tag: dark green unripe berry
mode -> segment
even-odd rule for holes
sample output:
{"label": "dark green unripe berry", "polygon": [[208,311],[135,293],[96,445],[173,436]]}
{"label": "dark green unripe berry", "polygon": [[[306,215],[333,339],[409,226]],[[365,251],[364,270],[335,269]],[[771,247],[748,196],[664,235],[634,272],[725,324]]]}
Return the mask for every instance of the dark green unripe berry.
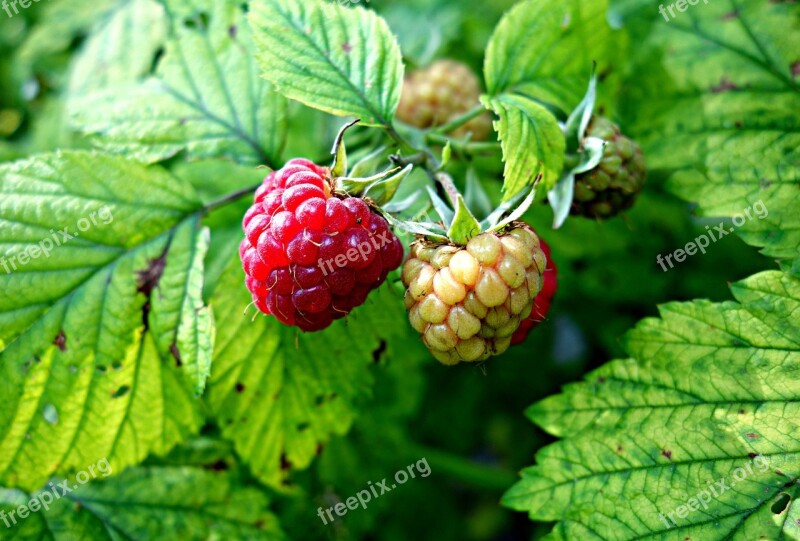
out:
{"label": "dark green unripe berry", "polygon": [[644,186],[646,175],[644,157],[638,145],[632,140],[624,136],[613,122],[603,117],[594,116],[585,135],[602,139],[607,142],[601,162],[595,169],[577,176],[571,213],[597,219],[610,218],[631,207]]}

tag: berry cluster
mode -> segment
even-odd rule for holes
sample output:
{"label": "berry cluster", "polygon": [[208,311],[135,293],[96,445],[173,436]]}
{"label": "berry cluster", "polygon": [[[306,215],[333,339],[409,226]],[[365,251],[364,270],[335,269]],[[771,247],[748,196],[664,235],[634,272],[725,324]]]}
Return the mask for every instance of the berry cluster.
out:
{"label": "berry cluster", "polygon": [[294,325],[307,332],[321,330],[365,302],[368,294],[384,282],[389,272],[400,266],[403,258],[403,248],[398,238],[392,233],[386,220],[359,198],[343,196],[333,192],[329,170],[304,159],[290,160],[281,170],[270,173],[256,192],[254,205],[247,212],[243,221],[245,237],[240,246],[240,255],[246,276],[246,284],[255,304],[261,312],[272,315],[285,325]]}
{"label": "berry cluster", "polygon": [[644,157],[638,145],[630,139],[622,135],[618,127],[606,118],[594,116],[585,135],[602,139],[607,142],[602,160],[595,169],[577,176],[575,184],[574,197],[571,213],[597,219],[608,218],[630,208],[643,188],[646,176]]}
{"label": "berry cluster", "polygon": [[[421,128],[428,128],[445,124],[466,113],[478,104],[481,93],[480,82],[467,65],[451,60],[439,60],[426,68],[413,72],[406,78],[400,103],[397,112],[397,118],[408,124]],[[473,140],[486,140],[491,130],[491,116],[487,113],[475,118],[452,132],[453,137],[462,137],[471,132]]]}
{"label": "berry cluster", "polygon": [[446,244],[433,244],[421,240],[413,243],[411,253],[403,268],[402,279],[407,288],[405,299],[411,324],[421,334],[426,345],[440,362],[449,365],[465,362],[481,361],[503,352],[510,346],[513,334],[532,311],[534,299],[542,287],[542,273],[546,265],[546,257],[534,232],[526,224],[518,223],[506,234],[485,233],[471,239],[465,247]]}
{"label": "berry cluster", "polygon": [[548,244],[540,237],[541,248],[547,259],[547,265],[543,275],[543,285],[541,290],[534,300],[533,308],[529,317],[521,322],[519,329],[512,336],[511,345],[517,345],[523,342],[527,337],[530,331],[544,321],[550,309],[551,304],[558,287],[557,272],[557,268],[554,261],[551,256],[551,252]]}

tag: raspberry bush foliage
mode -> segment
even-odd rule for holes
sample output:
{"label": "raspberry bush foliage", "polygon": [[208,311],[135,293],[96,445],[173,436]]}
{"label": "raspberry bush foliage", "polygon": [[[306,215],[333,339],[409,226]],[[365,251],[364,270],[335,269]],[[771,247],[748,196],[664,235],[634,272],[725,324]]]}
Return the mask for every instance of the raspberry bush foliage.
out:
{"label": "raspberry bush foliage", "polygon": [[[800,6],[794,1],[677,2],[660,6],[641,0],[360,1],[282,0],[63,0],[30,4],[10,3],[0,13],[0,358],[0,540],[318,539],[775,540],[800,538],[800,134]],[[400,482],[395,473],[423,460],[430,473]],[[47,509],[32,503],[64,485]],[[350,505],[366,488],[370,504]]]}

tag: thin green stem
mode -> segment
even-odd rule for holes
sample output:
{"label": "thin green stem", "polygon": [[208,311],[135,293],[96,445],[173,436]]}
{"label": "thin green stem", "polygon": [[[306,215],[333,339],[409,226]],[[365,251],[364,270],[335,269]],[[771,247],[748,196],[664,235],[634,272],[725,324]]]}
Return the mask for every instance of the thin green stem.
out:
{"label": "thin green stem", "polygon": [[255,192],[261,185],[261,183],[257,184],[257,185],[234,192],[218,200],[211,202],[203,207],[203,213],[208,214],[212,212],[237,201],[242,198]]}
{"label": "thin green stem", "polygon": [[436,127],[430,132],[436,134],[447,134],[459,128],[475,118],[486,112],[486,109],[480,103],[470,110],[460,116],[441,126]]}
{"label": "thin green stem", "polygon": [[445,145],[449,142],[453,150],[462,155],[475,155],[492,153],[496,153],[502,149],[500,143],[492,142],[481,142],[461,141],[454,139],[435,133],[428,133],[425,138],[430,142],[434,144]]}
{"label": "thin green stem", "polygon": [[385,128],[388,135],[396,144],[400,150],[412,153],[420,151],[415,148],[403,138],[397,130],[391,125],[386,125]]}
{"label": "thin green stem", "polygon": [[479,489],[501,492],[511,487],[518,479],[517,475],[510,471],[491,466],[483,465],[467,459],[437,449],[416,445],[411,448],[412,456],[426,459],[432,473],[445,475]]}

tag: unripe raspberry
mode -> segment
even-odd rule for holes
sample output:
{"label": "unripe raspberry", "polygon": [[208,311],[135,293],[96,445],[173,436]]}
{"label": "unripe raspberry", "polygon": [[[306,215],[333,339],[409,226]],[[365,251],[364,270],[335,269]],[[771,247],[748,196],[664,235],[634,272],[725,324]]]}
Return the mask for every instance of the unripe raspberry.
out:
{"label": "unripe raspberry", "polygon": [[485,233],[471,239],[466,246],[436,244],[423,240],[416,241],[403,268],[402,278],[407,289],[405,301],[412,327],[421,333],[423,341],[435,357],[444,364],[481,361],[505,351],[511,345],[511,338],[523,319],[528,318],[533,307],[533,300],[541,287],[543,270],[547,260],[534,233],[527,225],[517,222],[510,231],[503,234]]}
{"label": "unripe raspberry", "polygon": [[329,170],[304,159],[296,159],[289,162],[280,170],[270,173],[256,192],[254,204],[245,215],[243,222],[245,237],[240,246],[240,255],[246,275],[246,285],[258,309],[288,325],[294,325],[305,331],[321,330],[365,302],[369,292],[382,284],[390,271],[396,269],[403,260],[403,247],[383,217],[376,213],[362,200],[333,193]]}
{"label": "unripe raspberry", "polygon": [[632,140],[622,135],[618,127],[607,118],[595,116],[588,127],[586,135],[603,139],[607,143],[602,160],[596,168],[590,171],[576,176],[574,195],[571,213],[597,219],[609,218],[631,207],[644,186],[646,175],[644,157],[638,145]]}
{"label": "unripe raspberry", "polygon": [[[438,60],[425,69],[414,71],[406,78],[400,103],[397,112],[397,118],[403,122],[421,128],[428,128],[443,125],[468,112],[480,103],[481,87],[478,78],[465,64],[452,60]],[[488,112],[471,120],[451,133],[454,137],[464,137],[471,132],[473,140],[481,141],[487,139],[491,129],[491,117]]]}
{"label": "unripe raspberry", "polygon": [[[545,271],[542,278],[543,282],[541,290],[536,297],[531,311],[529,316],[525,317],[519,327],[514,333],[512,337],[512,345],[516,345],[522,343],[528,335],[530,331],[541,323],[546,317],[558,287],[557,268],[554,261],[551,256],[551,250],[547,243],[540,238],[541,248],[547,259],[547,263]],[[515,305],[518,307],[522,301],[522,295],[517,294],[516,291],[512,293],[512,310]],[[515,299],[516,294],[519,298]]]}

